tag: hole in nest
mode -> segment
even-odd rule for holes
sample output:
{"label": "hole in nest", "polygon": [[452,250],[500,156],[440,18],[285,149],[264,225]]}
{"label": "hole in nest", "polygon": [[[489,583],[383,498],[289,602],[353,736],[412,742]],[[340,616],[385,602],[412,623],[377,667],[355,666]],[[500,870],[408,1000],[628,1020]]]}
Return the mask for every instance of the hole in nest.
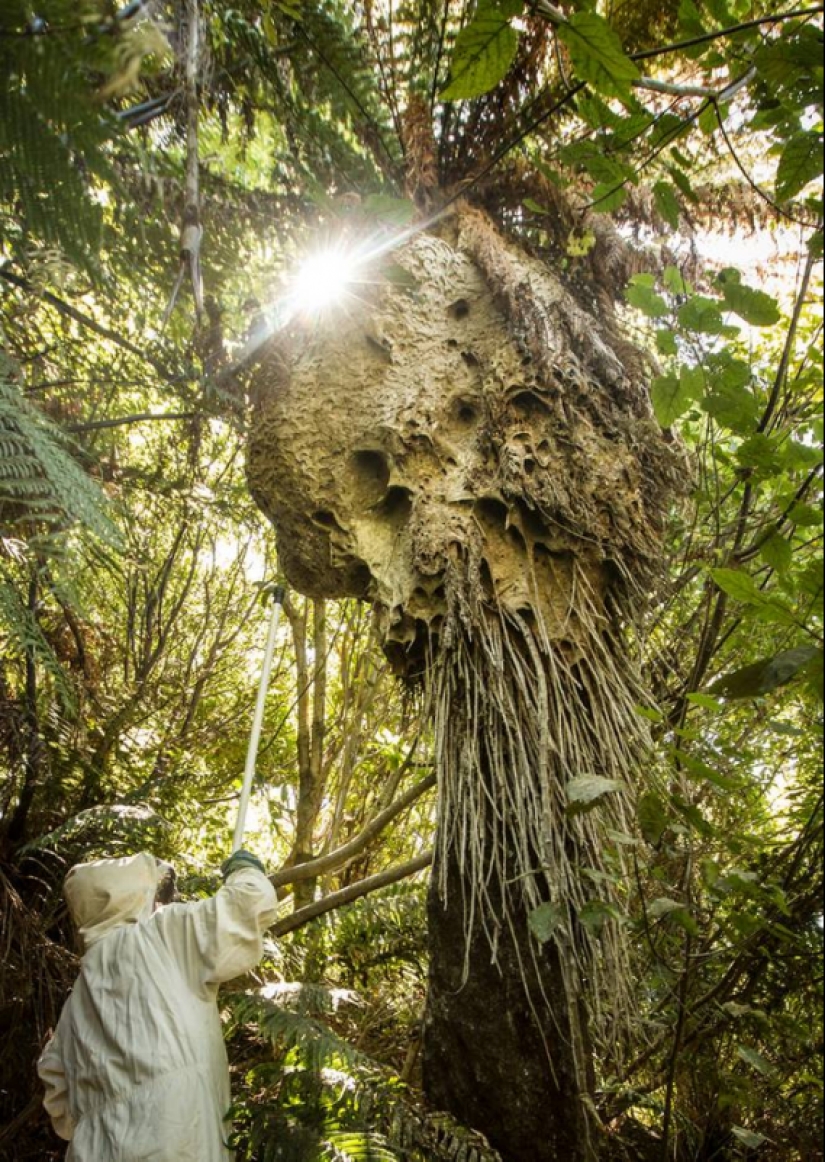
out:
{"label": "hole in nest", "polygon": [[474,368],[480,366],[480,360],[471,350],[465,350],[461,352],[462,358],[467,365]]}
{"label": "hole in nest", "polygon": [[536,468],[536,461],[529,457],[524,459],[523,466],[524,473],[528,476],[534,475]]}
{"label": "hole in nest", "polygon": [[454,338],[450,338],[446,340],[446,344],[449,348],[454,349],[458,347],[458,341]]}
{"label": "hole in nest", "polygon": [[372,575],[370,570],[365,562],[359,561],[352,566],[347,575],[347,587],[350,595],[359,598],[365,598],[368,594],[372,580]]}
{"label": "hole in nest", "polygon": [[527,545],[525,538],[519,529],[514,525],[510,525],[507,531],[507,538],[515,547],[523,551],[526,551]]}
{"label": "hole in nest", "polygon": [[319,510],[314,513],[312,517],[313,522],[325,528],[338,531],[343,531],[339,522],[332,512],[325,510]]}
{"label": "hole in nest", "polygon": [[384,498],[378,506],[377,511],[381,516],[398,523],[405,523],[411,514],[412,508],[412,491],[402,486],[394,486],[389,489]]}
{"label": "hole in nest", "polygon": [[518,414],[527,418],[534,418],[550,414],[550,409],[547,403],[534,392],[527,390],[519,390],[511,398],[511,405]]}
{"label": "hole in nest", "polygon": [[524,502],[517,502],[517,508],[519,521],[523,534],[532,542],[540,542],[548,537],[548,529],[540,514]]}
{"label": "hole in nest", "polygon": [[354,480],[356,500],[366,507],[370,507],[378,503],[385,495],[389,481],[390,471],[387,458],[380,450],[364,449],[354,453],[351,459],[351,469]]}
{"label": "hole in nest", "polygon": [[468,316],[470,312],[470,305],[467,299],[461,298],[450,305],[447,312],[455,319],[462,319]]}
{"label": "hole in nest", "polygon": [[480,521],[495,525],[505,526],[507,522],[509,511],[508,507],[504,502],[492,497],[484,497],[475,502],[475,512]]}
{"label": "hole in nest", "polygon": [[453,403],[452,408],[452,414],[454,419],[464,426],[469,426],[476,423],[479,417],[479,410],[477,405],[472,401],[465,398],[460,398]]}

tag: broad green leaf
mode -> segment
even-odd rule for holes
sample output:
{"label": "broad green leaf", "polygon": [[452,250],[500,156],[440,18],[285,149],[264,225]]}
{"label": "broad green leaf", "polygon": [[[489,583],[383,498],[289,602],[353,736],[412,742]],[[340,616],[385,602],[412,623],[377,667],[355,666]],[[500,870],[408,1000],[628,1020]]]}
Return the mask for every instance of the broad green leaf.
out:
{"label": "broad green leaf", "polygon": [[781,316],[776,300],[765,292],[748,287],[732,279],[720,279],[726,306],[752,326],[772,326],[778,322]]}
{"label": "broad green leaf", "polygon": [[743,603],[756,605],[764,603],[765,597],[750,574],[741,570],[726,568],[718,568],[710,571],[717,586],[730,596]]}
{"label": "broad green leaf", "polygon": [[449,83],[440,95],[444,101],[468,100],[481,96],[496,87],[506,76],[517,53],[519,35],[510,22],[517,9],[513,4],[496,3],[491,0],[480,0],[475,16],[457,37],[452,56]]}
{"label": "broad green leaf", "polygon": [[660,318],[669,314],[670,309],[665,299],[654,290],[654,279],[652,275],[642,274],[633,276],[625,292],[625,298],[629,305],[640,311],[650,318]]}
{"label": "broad green leaf", "polygon": [[659,796],[654,792],[646,792],[640,797],[637,807],[637,816],[644,839],[653,847],[658,846],[668,826],[669,818],[666,806]]}
{"label": "broad green leaf", "polygon": [[581,924],[596,935],[600,933],[608,920],[621,920],[621,915],[616,908],[599,900],[592,900],[585,903],[578,911],[578,919]]}
{"label": "broad green leaf", "polygon": [[566,910],[562,905],[548,901],[529,913],[528,922],[531,930],[542,945],[548,942],[559,927],[565,923],[566,917]]}
{"label": "broad green leaf", "polygon": [[674,295],[683,296],[689,295],[693,293],[693,287],[691,283],[687,281],[681,271],[676,266],[667,266],[662,275],[662,280],[666,288]]}
{"label": "broad green leaf", "polygon": [[782,471],[782,466],[777,441],[763,433],[756,433],[741,442],[736,452],[736,459],[743,466],[759,469],[763,472],[772,475]]}
{"label": "broad green leaf", "polygon": [[731,1127],[731,1133],[749,1149],[757,1149],[763,1145],[768,1140],[766,1136],[737,1125]]}
{"label": "broad green leaf", "polygon": [[694,295],[679,308],[677,315],[680,325],[687,330],[702,334],[719,335],[726,333],[726,328],[718,302],[705,296],[699,295]]}
{"label": "broad green leaf", "polygon": [[720,711],[724,708],[722,703],[718,700],[708,695],[696,692],[686,695],[687,701],[696,706],[716,712]]}
{"label": "broad green leaf", "polygon": [[659,181],[654,186],[654,199],[658,212],[667,224],[674,230],[678,229],[680,214],[680,205],[672,188],[667,182]]}
{"label": "broad green leaf", "polygon": [[773,657],[760,660],[726,675],[719,679],[710,687],[711,693],[727,699],[750,698],[762,696],[789,682],[821,655],[821,650],[814,646],[805,645],[784,651]]}
{"label": "broad green leaf", "polygon": [[699,198],[693,189],[689,176],[683,169],[675,165],[669,165],[666,167],[675,185],[688,200],[694,203],[698,202]]}
{"label": "broad green leaf", "polygon": [[784,574],[790,569],[793,559],[793,551],[790,542],[781,534],[774,532],[760,547],[759,551],[762,558],[774,569],[780,574]]}
{"label": "broad green leaf", "polygon": [[778,200],[785,201],[797,195],[811,182],[822,175],[823,167],[823,137],[821,132],[811,130],[797,133],[786,143],[778,164],[776,179],[776,195]]}
{"label": "broad green leaf", "polygon": [[602,94],[623,98],[629,97],[631,85],[641,76],[639,70],[635,64],[625,53],[618,35],[603,18],[593,11],[574,12],[567,23],[559,25],[558,36],[568,48],[571,61],[579,77],[590,83]]}
{"label": "broad green leaf", "polygon": [[624,185],[613,182],[604,182],[595,186],[591,193],[591,207],[594,212],[601,213],[610,213],[621,207],[627,198],[627,190]]}
{"label": "broad green leaf", "polygon": [[525,198],[523,203],[524,207],[533,213],[544,216],[548,215],[550,211],[535,200],[531,198]]}
{"label": "broad green leaf", "polygon": [[702,408],[720,424],[731,431],[744,435],[752,434],[759,415],[759,406],[751,390],[747,386],[719,380],[711,374],[709,378],[712,387],[701,403]]}
{"label": "broad green leaf", "polygon": [[678,379],[672,374],[655,378],[651,386],[651,400],[657,420],[663,428],[668,428],[690,408],[692,404],[701,399],[704,386],[704,375],[701,368],[682,367]]}
{"label": "broad green leaf", "polygon": [[655,723],[662,723],[664,720],[664,714],[657,708],[640,705],[636,705],[634,709],[637,714],[648,721]]}
{"label": "broad green leaf", "polygon": [[698,928],[695,921],[688,910],[684,905],[670,898],[663,897],[653,900],[648,906],[647,910],[649,917],[653,919],[667,919],[681,927],[692,935],[697,934]]}
{"label": "broad green leaf", "polygon": [[671,330],[666,329],[664,330],[658,330],[655,337],[657,350],[663,355],[672,356],[678,355],[678,345],[675,333]]}
{"label": "broad green leaf", "polygon": [[607,795],[621,791],[624,785],[620,781],[595,775],[585,775],[574,779],[568,782],[565,789],[568,802],[570,802],[572,812],[586,810],[595,805]]}

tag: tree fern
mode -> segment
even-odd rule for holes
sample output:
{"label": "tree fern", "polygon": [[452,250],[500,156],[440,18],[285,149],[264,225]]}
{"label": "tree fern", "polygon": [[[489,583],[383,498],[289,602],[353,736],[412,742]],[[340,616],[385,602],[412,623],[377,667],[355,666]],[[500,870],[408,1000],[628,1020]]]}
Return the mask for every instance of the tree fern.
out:
{"label": "tree fern", "polygon": [[34,241],[59,247],[71,258],[88,269],[94,268],[103,221],[102,208],[93,195],[92,178],[110,182],[113,176],[105,148],[117,124],[96,101],[91,71],[110,49],[106,37],[87,35],[105,11],[89,6],[81,10],[70,0],[47,0],[37,8],[37,34],[28,34],[31,7],[16,0],[3,5],[4,36],[0,36],[0,70],[6,82],[0,88],[0,203],[14,206],[20,254]]}
{"label": "tree fern", "polygon": [[[237,996],[230,1000],[232,1024],[271,1042],[277,1058],[259,1062],[246,1075],[246,1089],[256,1097],[240,1102],[233,1112],[239,1131],[239,1157],[254,1162],[456,1162],[501,1162],[496,1154],[479,1135],[464,1130],[449,1117],[417,1108],[404,1085],[390,1072],[331,1031],[319,1017],[336,1011],[343,994],[320,985],[274,985],[279,1004],[260,995]],[[353,995],[345,992],[343,998],[351,1003]]]}
{"label": "tree fern", "polygon": [[77,524],[113,548],[121,548],[121,537],[109,511],[109,503],[101,490],[71,455],[69,441],[63,432],[24,397],[15,381],[15,365],[0,353],[0,528],[6,533],[26,536],[53,535]]}

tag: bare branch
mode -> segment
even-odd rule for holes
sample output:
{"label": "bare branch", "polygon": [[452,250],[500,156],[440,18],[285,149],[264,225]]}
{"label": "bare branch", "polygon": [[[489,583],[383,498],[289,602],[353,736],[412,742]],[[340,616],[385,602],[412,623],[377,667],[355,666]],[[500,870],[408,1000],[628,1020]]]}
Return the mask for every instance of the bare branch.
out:
{"label": "bare branch", "polygon": [[276,888],[303,880],[317,877],[339,869],[361,853],[394,819],[436,785],[436,776],[433,774],[422,780],[373,819],[357,836],[333,851],[312,861],[283,869],[270,876],[270,880]]}
{"label": "bare branch", "polygon": [[276,936],[282,936],[303,926],[319,916],[327,913],[383,888],[410,877],[431,865],[433,852],[428,852],[403,864],[358,882],[348,887],[321,899],[278,921],[270,930]]}

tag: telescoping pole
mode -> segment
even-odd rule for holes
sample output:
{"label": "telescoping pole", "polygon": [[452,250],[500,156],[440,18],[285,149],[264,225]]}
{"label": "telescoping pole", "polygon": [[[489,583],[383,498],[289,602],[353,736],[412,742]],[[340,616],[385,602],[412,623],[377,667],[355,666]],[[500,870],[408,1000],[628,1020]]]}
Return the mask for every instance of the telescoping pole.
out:
{"label": "telescoping pole", "polygon": [[273,601],[255,710],[248,747],[240,800],[232,847],[233,853],[241,848],[243,839],[249,802],[256,766],[257,755],[262,727],[266,697],[268,690],[279,622],[287,589],[282,585],[276,585],[273,591]]}

